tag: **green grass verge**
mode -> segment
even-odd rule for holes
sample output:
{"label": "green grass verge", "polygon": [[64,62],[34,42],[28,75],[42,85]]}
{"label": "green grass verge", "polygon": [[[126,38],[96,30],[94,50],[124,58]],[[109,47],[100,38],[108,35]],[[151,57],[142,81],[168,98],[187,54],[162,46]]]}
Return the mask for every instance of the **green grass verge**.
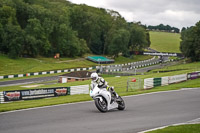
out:
{"label": "green grass verge", "polygon": [[156,50],[160,52],[171,52],[180,53],[180,48],[179,50],[180,44],[180,34],[174,33],[160,32],[156,32],[150,31],[151,46],[150,46],[151,48]]}
{"label": "green grass verge", "polygon": [[153,131],[147,132],[148,133],[200,133],[200,124],[190,124],[186,125],[182,125],[174,126],[170,126],[166,128]]}
{"label": "green grass verge", "polygon": [[75,102],[86,101],[93,100],[88,96],[90,95],[70,95],[66,96],[63,96],[50,98],[34,100],[18,101],[4,104],[0,104],[0,112],[2,112],[16,110],[31,108],[46,106],[56,105],[59,104],[73,103]]}

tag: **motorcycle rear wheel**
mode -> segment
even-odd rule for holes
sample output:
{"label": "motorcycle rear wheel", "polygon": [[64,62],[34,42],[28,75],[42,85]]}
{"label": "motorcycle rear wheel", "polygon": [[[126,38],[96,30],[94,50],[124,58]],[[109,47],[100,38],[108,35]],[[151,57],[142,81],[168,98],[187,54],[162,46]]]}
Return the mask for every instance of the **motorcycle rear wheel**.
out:
{"label": "motorcycle rear wheel", "polygon": [[107,103],[105,99],[105,98],[102,97],[103,101],[101,103],[101,100],[99,98],[95,99],[95,104],[96,106],[99,111],[105,113],[103,112],[107,112]]}
{"label": "motorcycle rear wheel", "polygon": [[116,103],[118,103],[118,110],[124,110],[125,108],[125,103],[123,99],[119,96],[118,99],[120,100]]}

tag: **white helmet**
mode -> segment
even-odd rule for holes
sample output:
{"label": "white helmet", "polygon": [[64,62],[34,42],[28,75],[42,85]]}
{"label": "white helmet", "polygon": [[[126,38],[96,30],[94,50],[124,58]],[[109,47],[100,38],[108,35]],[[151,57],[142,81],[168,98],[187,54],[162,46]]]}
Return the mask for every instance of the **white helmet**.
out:
{"label": "white helmet", "polygon": [[96,81],[98,78],[98,74],[96,73],[92,73],[91,75],[91,79],[94,81]]}

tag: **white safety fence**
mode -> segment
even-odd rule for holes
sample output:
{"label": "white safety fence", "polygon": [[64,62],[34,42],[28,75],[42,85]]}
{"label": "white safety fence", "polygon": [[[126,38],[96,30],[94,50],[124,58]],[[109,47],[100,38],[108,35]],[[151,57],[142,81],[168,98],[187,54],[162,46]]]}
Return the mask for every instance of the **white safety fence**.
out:
{"label": "white safety fence", "polygon": [[70,89],[71,92],[70,93],[71,95],[80,94],[89,94],[89,85],[82,85],[78,86],[71,86],[71,91]]}

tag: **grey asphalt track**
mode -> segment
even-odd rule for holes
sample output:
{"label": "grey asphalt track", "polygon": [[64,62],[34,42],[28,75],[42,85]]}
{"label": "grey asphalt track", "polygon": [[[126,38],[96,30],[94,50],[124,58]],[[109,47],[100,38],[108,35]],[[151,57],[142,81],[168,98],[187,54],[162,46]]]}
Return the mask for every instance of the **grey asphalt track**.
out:
{"label": "grey asphalt track", "polygon": [[124,98],[126,105],[126,109],[123,111],[113,110],[106,113],[100,113],[96,108],[93,101],[73,104],[69,104],[35,109],[27,110],[5,113],[0,113],[0,132],[3,133],[136,133],[145,130],[167,125],[189,121],[195,119],[200,118],[200,88],[198,89],[191,89],[181,90],[166,92],[162,92],[140,95],[135,96],[125,97]]}
{"label": "grey asphalt track", "polygon": [[159,69],[164,68],[164,67],[174,65],[179,63],[177,62],[167,62],[169,63],[155,65],[142,68],[136,69],[137,70],[133,69],[128,71],[124,71],[124,73],[136,73],[134,72],[139,73],[144,73],[155,69]]}

